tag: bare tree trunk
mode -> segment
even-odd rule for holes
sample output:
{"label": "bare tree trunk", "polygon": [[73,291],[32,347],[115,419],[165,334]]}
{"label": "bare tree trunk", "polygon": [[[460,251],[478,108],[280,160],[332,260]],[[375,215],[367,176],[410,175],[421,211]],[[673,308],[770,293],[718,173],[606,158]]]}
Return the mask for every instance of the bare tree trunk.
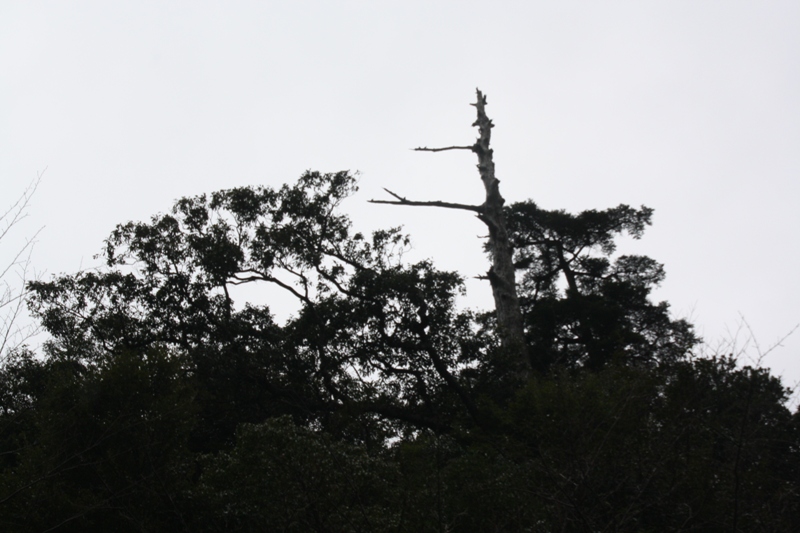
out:
{"label": "bare tree trunk", "polygon": [[515,270],[513,263],[513,251],[508,235],[503,208],[505,201],[499,191],[499,181],[496,177],[493,159],[493,151],[490,146],[492,122],[485,113],[486,97],[481,91],[477,90],[477,101],[474,105],[477,111],[477,119],[473,125],[479,128],[479,137],[472,146],[454,146],[439,148],[416,147],[417,151],[437,152],[451,150],[470,150],[478,156],[478,168],[485,190],[485,202],[480,205],[469,205],[435,201],[411,201],[388,190],[386,191],[397,199],[393,201],[370,200],[371,202],[398,205],[441,207],[473,211],[489,230],[489,241],[488,245],[491,255],[491,266],[487,275],[491,285],[495,303],[496,317],[501,344],[514,374],[523,379],[529,375],[530,367],[524,335],[523,321],[516,289]]}
{"label": "bare tree trunk", "polygon": [[485,113],[486,97],[477,89],[477,102],[474,104],[477,110],[477,119],[474,124],[479,128],[479,137],[471,150],[478,155],[478,168],[485,190],[486,195],[482,211],[478,216],[489,229],[489,249],[491,253],[492,265],[488,273],[495,303],[497,321],[502,344],[504,348],[521,359],[519,371],[526,374],[529,364],[527,357],[522,316],[516,289],[515,270],[513,263],[513,251],[508,235],[503,208],[505,201],[499,190],[499,181],[495,175],[495,166],[493,160],[493,151],[490,147],[491,129],[494,125]]}

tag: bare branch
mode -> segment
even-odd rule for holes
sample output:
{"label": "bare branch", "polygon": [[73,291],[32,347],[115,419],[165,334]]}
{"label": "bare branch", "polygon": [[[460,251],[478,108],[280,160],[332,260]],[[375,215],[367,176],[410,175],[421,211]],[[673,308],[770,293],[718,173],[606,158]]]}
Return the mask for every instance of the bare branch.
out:
{"label": "bare branch", "polygon": [[465,150],[474,151],[476,146],[472,145],[470,146],[453,146],[437,148],[419,147],[412,149],[415,151],[438,152],[454,150]]}
{"label": "bare branch", "polygon": [[474,205],[454,203],[438,201],[413,201],[399,195],[387,189],[383,189],[398,200],[394,201],[386,200],[369,200],[369,203],[394,205],[415,206],[438,207],[442,208],[466,210],[475,212],[479,214],[483,212],[483,207]]}
{"label": "bare branch", "polygon": [[0,241],[4,238],[11,228],[27,216],[25,211],[28,207],[33,196],[36,191],[47,168],[37,174],[37,178],[32,181],[26,188],[21,195],[0,217],[0,223],[2,223],[2,228],[0,228]]}
{"label": "bare branch", "polygon": [[[28,293],[27,284],[31,277],[38,278],[31,268],[31,253],[41,229],[40,228],[19,247],[11,260],[0,265],[0,311],[0,365],[11,350],[20,346],[38,333],[39,329],[34,325],[20,325],[19,322],[25,319],[25,304]],[[27,210],[45,171],[41,171],[10,207],[0,215],[0,243],[5,244],[4,240],[13,228],[27,217]],[[8,279],[12,273],[16,273],[17,281],[11,283]]]}
{"label": "bare branch", "polygon": [[396,198],[401,201],[407,201],[407,199],[396,194],[389,190],[385,188],[384,187],[384,191],[385,191]]}

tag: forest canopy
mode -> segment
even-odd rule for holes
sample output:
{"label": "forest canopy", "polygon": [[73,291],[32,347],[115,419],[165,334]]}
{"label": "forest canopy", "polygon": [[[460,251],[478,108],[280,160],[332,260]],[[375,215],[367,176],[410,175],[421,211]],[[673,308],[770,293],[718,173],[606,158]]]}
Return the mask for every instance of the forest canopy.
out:
{"label": "forest canopy", "polygon": [[[39,354],[20,346],[0,367],[0,524],[7,531],[541,531],[800,531],[800,414],[787,408],[788,390],[765,369],[739,365],[733,356],[700,357],[693,325],[672,316],[667,303],[652,301],[652,291],[666,276],[662,265],[650,257],[616,254],[616,241],[624,234],[640,239],[652,221],[652,208],[623,205],[578,213],[544,210],[531,200],[505,203],[495,177],[485,96],[477,92],[478,139],[473,145],[419,150],[467,150],[477,155],[486,201],[475,205],[410,200],[398,194],[376,203],[469,210],[488,226],[486,281],[492,285],[495,309],[465,311],[455,301],[465,288],[462,273],[439,270],[432,260],[407,262],[401,253],[411,240],[399,227],[360,233],[339,206],[358,186],[351,172],[305,172],[296,182],[279,187],[239,187],[178,200],[170,212],[117,226],[104,243],[105,268],[30,282],[30,309],[50,337]],[[298,312],[279,324],[269,303],[236,305],[232,286],[272,285],[297,300]]]}

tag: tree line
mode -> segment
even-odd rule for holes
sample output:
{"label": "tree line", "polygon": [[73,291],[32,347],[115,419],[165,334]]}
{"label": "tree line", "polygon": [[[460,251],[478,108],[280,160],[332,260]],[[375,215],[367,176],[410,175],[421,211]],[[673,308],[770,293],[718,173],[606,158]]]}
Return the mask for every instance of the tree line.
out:
{"label": "tree line", "polygon": [[[732,355],[697,356],[700,340],[689,322],[671,317],[667,302],[653,302],[651,292],[664,278],[664,267],[650,257],[616,254],[616,241],[624,233],[639,239],[651,222],[653,209],[626,205],[577,213],[543,209],[531,200],[505,203],[494,170],[485,95],[477,93],[478,140],[472,145],[420,150],[468,149],[477,155],[486,198],[480,205],[410,200],[398,194],[377,202],[473,211],[489,228],[486,250],[495,309],[466,311],[455,304],[465,285],[461,273],[439,270],[431,260],[407,262],[401,253],[411,240],[398,228],[359,233],[338,206],[358,188],[353,174],[309,172],[283,187],[238,187],[178,200],[170,212],[117,226],[103,245],[104,268],[29,282],[29,307],[48,337],[39,354],[21,345],[9,353],[0,369],[0,525],[7,531],[282,531],[286,532],[659,531],[800,531],[800,415],[787,407],[789,391],[765,369],[739,365]],[[284,324],[276,321],[269,303],[237,305],[231,287],[271,285],[291,295],[300,307]]]}

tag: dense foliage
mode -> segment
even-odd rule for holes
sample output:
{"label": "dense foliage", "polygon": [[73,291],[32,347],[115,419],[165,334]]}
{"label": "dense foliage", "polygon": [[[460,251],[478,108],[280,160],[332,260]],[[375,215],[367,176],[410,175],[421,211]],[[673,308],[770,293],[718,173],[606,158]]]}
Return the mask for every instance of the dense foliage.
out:
{"label": "dense foliage", "polygon": [[[0,525],[6,531],[353,531],[800,531],[800,416],[786,409],[788,391],[764,369],[737,366],[730,357],[698,358],[691,352],[699,342],[688,323],[670,318],[667,304],[651,302],[650,292],[665,276],[662,266],[648,257],[615,256],[615,238],[624,232],[638,238],[650,223],[651,209],[625,206],[573,215],[523,202],[505,208],[516,264],[532,374],[524,385],[508,379],[508,357],[498,343],[493,314],[458,310],[455,300],[464,287],[458,273],[440,271],[429,261],[406,263],[401,255],[409,241],[397,228],[366,235],[356,232],[337,206],[356,189],[352,175],[307,173],[292,186],[238,188],[180,200],[171,211],[143,223],[120,224],[105,243],[106,268],[32,283],[31,308],[51,337],[40,356],[18,349],[0,371]],[[268,304],[236,304],[231,286],[269,283],[295,298],[300,309],[284,323],[277,323]]]}

